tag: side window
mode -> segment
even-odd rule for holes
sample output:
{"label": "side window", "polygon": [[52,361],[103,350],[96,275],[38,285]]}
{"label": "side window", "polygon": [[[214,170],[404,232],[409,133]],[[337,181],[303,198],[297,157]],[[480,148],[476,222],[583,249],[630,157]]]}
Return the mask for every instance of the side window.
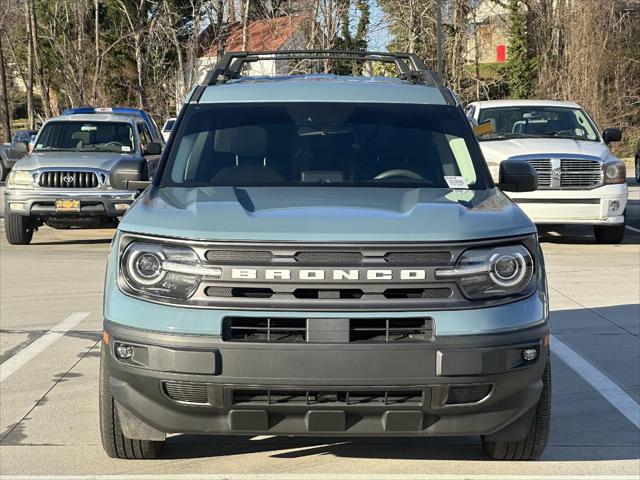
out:
{"label": "side window", "polygon": [[152,142],[152,138],[147,126],[145,123],[138,123],[137,126],[141,144],[141,149],[145,150],[144,149],[148,144]]}

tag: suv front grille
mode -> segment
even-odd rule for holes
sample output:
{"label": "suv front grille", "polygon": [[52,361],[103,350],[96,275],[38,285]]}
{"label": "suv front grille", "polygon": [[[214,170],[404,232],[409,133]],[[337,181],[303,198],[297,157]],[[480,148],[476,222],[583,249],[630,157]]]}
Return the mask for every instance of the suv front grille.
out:
{"label": "suv front grille", "polygon": [[40,174],[38,183],[40,187],[47,188],[66,188],[70,189],[91,188],[97,188],[99,185],[98,175],[94,172],[74,171],[45,171]]}
{"label": "suv front grille", "polygon": [[[226,342],[270,343],[302,343],[310,341],[316,343],[377,343],[420,342],[431,341],[434,336],[434,324],[432,319],[427,317],[393,318],[359,318],[345,319],[301,318],[241,317],[224,317],[222,328],[222,340]],[[331,329],[325,326],[331,322]]]}
{"label": "suv front grille", "polygon": [[355,405],[369,405],[373,406],[382,405],[404,405],[421,406],[423,402],[423,392],[418,390],[370,390],[364,391],[350,390],[326,390],[252,389],[245,390],[234,390],[232,394],[233,405],[269,406],[274,405],[300,406],[319,405],[338,405],[342,406]]}

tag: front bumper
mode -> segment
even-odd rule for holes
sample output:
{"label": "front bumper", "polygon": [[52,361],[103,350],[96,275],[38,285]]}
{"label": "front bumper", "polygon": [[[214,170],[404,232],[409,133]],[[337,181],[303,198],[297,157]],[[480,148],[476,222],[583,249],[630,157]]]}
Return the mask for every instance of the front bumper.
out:
{"label": "front bumper", "polygon": [[[122,216],[135,199],[137,192],[131,191],[99,190],[57,189],[5,189],[5,204],[11,213],[25,216],[60,217],[83,217],[100,216],[115,217]],[[56,212],[55,204],[56,200],[75,199],[80,200],[80,213],[64,213]]]}
{"label": "front bumper", "polygon": [[[107,362],[111,390],[116,402],[125,435],[134,438],[158,439],[169,433],[188,433],[357,436],[366,435],[487,435],[506,431],[508,437],[521,438],[525,436],[542,389],[542,377],[548,353],[547,324],[511,333],[438,337],[431,342],[372,344],[349,343],[315,344],[223,342],[221,337],[158,333],[129,328],[106,321],[105,328],[110,340],[103,353],[103,361]],[[132,345],[135,352],[131,360],[118,360],[113,352],[117,343]],[[537,348],[537,360],[526,362],[521,356],[522,348]],[[452,404],[453,391],[461,395],[462,403]],[[466,398],[476,387],[481,392]]]}
{"label": "front bumper", "polygon": [[535,224],[575,224],[598,225],[618,225],[624,223],[624,212],[626,207],[628,195],[628,189],[626,184],[617,184],[613,185],[606,185],[589,190],[562,190],[540,189],[533,192],[519,193],[509,193],[509,195],[531,219]]}

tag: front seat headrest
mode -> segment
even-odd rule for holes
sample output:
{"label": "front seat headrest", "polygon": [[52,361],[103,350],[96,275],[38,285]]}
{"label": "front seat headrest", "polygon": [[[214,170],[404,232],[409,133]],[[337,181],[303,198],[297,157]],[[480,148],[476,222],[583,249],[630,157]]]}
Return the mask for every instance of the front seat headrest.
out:
{"label": "front seat headrest", "polygon": [[264,128],[256,126],[243,126],[232,129],[231,138],[231,151],[240,158],[245,157],[264,157],[267,149],[267,133]]}

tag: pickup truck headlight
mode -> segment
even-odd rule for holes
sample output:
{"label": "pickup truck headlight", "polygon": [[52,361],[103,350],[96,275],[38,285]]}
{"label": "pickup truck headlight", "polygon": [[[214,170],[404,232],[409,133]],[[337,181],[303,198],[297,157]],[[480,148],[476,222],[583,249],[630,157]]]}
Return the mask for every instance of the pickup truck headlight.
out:
{"label": "pickup truck headlight", "polygon": [[534,262],[531,253],[522,245],[511,245],[492,248],[471,249],[464,252],[453,269],[438,269],[435,274],[437,279],[455,279],[465,297],[472,299],[479,299],[511,296],[522,292],[527,289],[533,277],[534,269]]}
{"label": "pickup truck headlight", "polygon": [[620,184],[626,182],[626,167],[625,163],[619,160],[614,160],[614,161],[605,163],[603,167],[604,172],[604,178],[605,184]]}
{"label": "pickup truck headlight", "polygon": [[121,276],[129,293],[161,299],[187,299],[195,292],[203,277],[219,277],[223,274],[220,269],[202,266],[196,253],[191,249],[187,247],[140,241],[134,241],[125,247],[121,258],[120,267]]}
{"label": "pickup truck headlight", "polygon": [[28,171],[12,170],[7,177],[6,188],[12,189],[13,188],[31,188],[33,185],[33,179],[32,172]]}

